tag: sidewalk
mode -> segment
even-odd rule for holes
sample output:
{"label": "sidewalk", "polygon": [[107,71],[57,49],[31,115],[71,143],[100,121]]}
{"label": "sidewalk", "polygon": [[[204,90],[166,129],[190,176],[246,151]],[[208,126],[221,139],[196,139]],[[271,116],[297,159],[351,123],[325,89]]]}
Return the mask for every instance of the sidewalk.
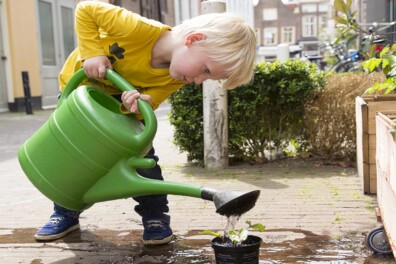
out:
{"label": "sidewalk", "polygon": [[[375,197],[362,195],[359,179],[354,168],[344,168],[329,166],[316,167],[309,163],[305,164],[293,162],[250,166],[246,165],[233,166],[221,171],[211,171],[187,165],[185,154],[180,154],[176,147],[172,145],[172,128],[167,120],[166,112],[170,109],[166,106],[158,110],[158,130],[154,143],[166,181],[189,183],[222,190],[234,189],[261,190],[261,195],[255,207],[241,217],[239,223],[241,228],[246,220],[263,223],[266,227],[266,232],[259,234],[265,240],[261,248],[260,263],[316,263],[308,261],[330,261],[321,263],[386,263],[384,262],[369,262],[377,259],[365,245],[365,235],[380,224],[376,221],[374,210],[376,203]],[[169,196],[172,220],[171,225],[176,236],[175,241],[168,245],[157,247],[144,247],[140,241],[142,229],[140,218],[133,210],[135,203],[131,198],[100,203],[96,204],[81,215],[81,232],[74,232],[64,239],[48,243],[37,243],[32,236],[40,226],[45,223],[52,212],[52,203],[31,184],[22,171],[16,157],[19,146],[48,119],[51,110],[42,110],[30,115],[23,113],[0,113],[0,218],[0,263],[199,263],[213,263],[214,256],[210,244],[211,237],[198,234],[203,230],[223,230],[227,222],[225,217],[216,214],[214,205],[210,202],[195,198],[180,196]],[[392,263],[391,258],[380,259]]]}

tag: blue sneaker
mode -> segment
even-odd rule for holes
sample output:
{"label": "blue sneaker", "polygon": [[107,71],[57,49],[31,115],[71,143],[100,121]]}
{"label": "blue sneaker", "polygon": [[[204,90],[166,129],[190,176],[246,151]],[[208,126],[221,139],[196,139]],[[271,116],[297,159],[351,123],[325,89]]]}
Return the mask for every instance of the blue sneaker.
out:
{"label": "blue sneaker", "polygon": [[69,233],[80,228],[78,216],[66,216],[56,212],[51,215],[49,222],[44,225],[34,236],[36,240],[44,241],[48,241],[55,240],[61,238],[65,236]]}
{"label": "blue sneaker", "polygon": [[143,237],[143,245],[158,245],[165,244],[169,243],[172,239],[173,235],[172,231],[170,227],[170,215],[161,214],[151,215],[144,215],[142,220],[144,228]]}

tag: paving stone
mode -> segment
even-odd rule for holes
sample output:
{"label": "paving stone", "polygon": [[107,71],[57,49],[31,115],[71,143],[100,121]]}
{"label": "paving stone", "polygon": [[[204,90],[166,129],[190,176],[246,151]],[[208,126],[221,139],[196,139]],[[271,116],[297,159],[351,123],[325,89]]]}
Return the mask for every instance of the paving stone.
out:
{"label": "paving stone", "polygon": [[[176,241],[165,247],[155,249],[144,247],[139,239],[142,231],[141,218],[132,210],[136,202],[132,199],[126,199],[97,203],[81,215],[81,232],[74,232],[67,238],[49,243],[39,243],[34,241],[33,236],[36,230],[47,221],[52,211],[52,202],[42,195],[28,180],[21,169],[16,156],[19,146],[47,120],[52,110],[42,110],[30,115],[18,113],[0,113],[0,181],[0,248],[0,263],[190,263],[192,257],[196,257],[195,263],[213,263],[213,256],[209,242],[211,237],[198,234],[203,230],[224,230],[228,220],[215,212],[215,207],[212,202],[190,197],[169,195],[171,225],[176,236]],[[306,237],[308,233],[335,239],[357,233],[360,238],[379,225],[375,215],[376,197],[363,195],[360,189],[360,182],[355,168],[342,168],[334,166],[315,166],[309,163],[284,162],[260,165],[236,165],[222,170],[212,171],[189,165],[185,155],[179,152],[172,142],[172,128],[166,118],[166,113],[170,108],[162,108],[158,121],[159,125],[154,145],[159,156],[165,180],[208,187],[220,190],[260,190],[261,194],[255,207],[241,217],[238,224],[242,226],[246,220],[263,223],[268,231],[259,235],[268,243],[280,243],[297,240]],[[178,246],[184,248],[183,254],[176,254]],[[190,262],[182,262],[188,252],[190,256]],[[367,254],[367,247],[362,254]]]}

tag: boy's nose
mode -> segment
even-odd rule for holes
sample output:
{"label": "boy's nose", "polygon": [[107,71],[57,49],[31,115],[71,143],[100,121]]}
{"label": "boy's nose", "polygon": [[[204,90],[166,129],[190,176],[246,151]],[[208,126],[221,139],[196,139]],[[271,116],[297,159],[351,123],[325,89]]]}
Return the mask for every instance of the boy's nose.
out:
{"label": "boy's nose", "polygon": [[203,76],[199,76],[194,78],[194,83],[197,84],[202,84],[203,82],[203,81],[207,80],[207,78]]}

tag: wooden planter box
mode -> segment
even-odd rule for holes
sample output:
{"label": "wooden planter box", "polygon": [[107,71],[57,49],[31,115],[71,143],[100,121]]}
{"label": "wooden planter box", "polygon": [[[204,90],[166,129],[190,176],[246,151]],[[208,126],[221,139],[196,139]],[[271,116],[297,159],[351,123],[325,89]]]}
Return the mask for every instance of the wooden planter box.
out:
{"label": "wooden planter box", "polygon": [[377,200],[381,217],[388,239],[393,251],[393,255],[396,256],[396,141],[395,132],[389,132],[393,127],[393,123],[392,119],[396,119],[396,112],[386,114],[380,112],[376,116],[376,136],[377,148],[376,152],[377,170]]}
{"label": "wooden planter box", "polygon": [[376,96],[372,95],[366,95],[361,97],[356,97],[355,101],[356,113],[356,122],[357,166],[358,174],[361,180],[362,186],[362,190],[364,194],[375,194],[377,191],[376,156],[376,129],[375,118],[377,112],[383,112],[396,111],[396,95],[380,95]]}

